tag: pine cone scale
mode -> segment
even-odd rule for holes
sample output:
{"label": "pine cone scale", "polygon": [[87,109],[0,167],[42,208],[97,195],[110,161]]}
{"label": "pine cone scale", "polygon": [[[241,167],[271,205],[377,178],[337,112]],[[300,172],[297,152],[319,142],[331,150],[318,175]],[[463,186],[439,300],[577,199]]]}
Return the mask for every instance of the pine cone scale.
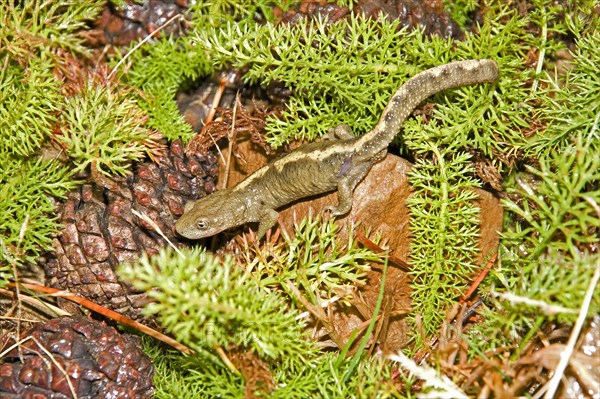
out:
{"label": "pine cone scale", "polygon": [[[24,340],[20,346],[21,352],[16,348],[10,351],[4,359],[5,363],[0,366],[0,398],[19,398],[60,399],[73,397],[72,387],[77,396],[82,399],[103,398],[150,398],[153,391],[153,368],[151,362],[140,349],[137,337],[119,334],[115,329],[97,321],[83,317],[60,317],[35,326],[26,335],[32,339]],[[48,357],[47,353],[51,353],[52,359]]]}
{"label": "pine cone scale", "polygon": [[82,234],[82,245],[86,258],[90,258],[97,262],[102,262],[106,261],[109,257],[109,249],[106,241],[102,237],[98,235],[86,234]]}
{"label": "pine cone scale", "polygon": [[108,230],[110,239],[111,247],[123,250],[132,251],[136,251],[140,248],[135,241],[132,231],[128,227],[127,223],[120,218],[113,215],[109,216]]}

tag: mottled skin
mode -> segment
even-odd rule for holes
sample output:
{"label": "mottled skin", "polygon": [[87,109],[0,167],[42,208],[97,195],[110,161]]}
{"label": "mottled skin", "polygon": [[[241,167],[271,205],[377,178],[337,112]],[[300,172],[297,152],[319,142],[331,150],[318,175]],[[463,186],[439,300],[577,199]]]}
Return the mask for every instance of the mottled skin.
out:
{"label": "mottled skin", "polygon": [[418,104],[435,93],[464,85],[497,81],[499,74],[495,61],[482,59],[454,62],[423,71],[405,82],[392,97],[373,130],[361,137],[354,138],[347,126],[341,125],[336,128],[322,141],[306,144],[286,156],[264,166],[233,188],[219,191],[186,206],[185,213],[176,223],[176,231],[186,238],[197,239],[214,235],[224,230],[250,222],[259,222],[258,240],[278,221],[277,209],[301,198],[338,190],[339,205],[326,207],[334,216],[346,214],[351,209],[353,190],[369,171],[373,164],[383,159],[389,144],[399,132],[404,121]]}

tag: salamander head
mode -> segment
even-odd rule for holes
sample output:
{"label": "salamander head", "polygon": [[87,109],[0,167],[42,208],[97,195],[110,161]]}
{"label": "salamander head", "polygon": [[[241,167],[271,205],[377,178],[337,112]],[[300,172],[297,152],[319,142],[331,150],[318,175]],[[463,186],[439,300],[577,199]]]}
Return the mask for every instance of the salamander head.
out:
{"label": "salamander head", "polygon": [[180,218],[175,224],[176,231],[182,236],[191,239],[198,239],[211,236],[219,233],[227,229],[238,226],[247,222],[246,217],[246,207],[243,200],[231,198],[235,196],[230,190],[220,190],[195,202],[186,205],[184,214]]}

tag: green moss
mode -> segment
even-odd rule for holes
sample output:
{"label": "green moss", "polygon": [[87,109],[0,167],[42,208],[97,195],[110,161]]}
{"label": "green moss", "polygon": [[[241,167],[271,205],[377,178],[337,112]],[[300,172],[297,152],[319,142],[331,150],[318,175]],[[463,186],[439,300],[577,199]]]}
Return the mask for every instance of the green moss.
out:
{"label": "green moss", "polygon": [[[30,60],[28,68],[23,68],[13,61],[7,62],[0,72],[0,144],[3,153],[11,154],[11,156],[30,156],[38,150],[43,142],[48,136],[56,119],[56,113],[60,97],[59,84],[53,77],[51,72],[52,64],[50,60],[44,60],[36,57]],[[10,60],[6,54],[5,62]]]}
{"label": "green moss", "polygon": [[[175,93],[225,65],[247,70],[245,80],[262,85],[280,81],[294,93],[281,119],[270,119],[267,140],[276,147],[294,139],[313,140],[338,123],[349,123],[358,136],[373,127],[392,93],[408,78],[431,66],[468,58],[494,58],[502,72],[498,83],[465,87],[440,94],[427,101],[436,104],[428,118],[411,118],[403,128],[402,149],[417,160],[409,178],[415,192],[409,203],[411,218],[414,313],[422,317],[426,340],[436,333],[446,308],[464,291],[475,265],[478,213],[471,188],[482,185],[474,176],[470,153],[487,157],[502,174],[509,197],[503,201],[506,214],[500,253],[502,261],[480,288],[486,300],[482,323],[477,324],[468,341],[473,357],[516,342],[522,349],[546,321],[571,324],[598,257],[592,253],[600,229],[599,152],[598,115],[600,24],[591,2],[583,1],[560,10],[547,0],[533,1],[527,15],[520,15],[500,2],[486,5],[483,25],[462,42],[425,36],[420,32],[398,29],[398,22],[374,21],[355,16],[329,25],[322,21],[302,22],[295,26],[274,25],[268,4],[261,2],[245,8],[227,1],[196,4],[190,23],[194,30],[188,37],[155,39],[130,54],[116,71],[130,91],[88,84],[83,91],[63,101],[53,70],[62,63],[61,52],[88,54],[77,31],[99,12],[102,2],[44,2],[31,0],[0,5],[1,80],[0,85],[0,233],[2,241],[1,283],[6,282],[12,265],[35,261],[58,228],[52,215],[56,209],[49,196],[61,197],[74,186],[72,171],[86,169],[93,161],[104,173],[125,173],[128,163],[144,155],[140,143],[149,129],[157,129],[171,139],[192,137],[191,129],[176,112]],[[401,397],[392,382],[390,366],[359,356],[347,359],[342,351],[319,352],[295,318],[299,311],[293,298],[287,295],[283,283],[290,279],[313,304],[347,284],[362,284],[366,262],[378,258],[350,243],[334,243],[337,232],[330,224],[307,221],[292,240],[262,252],[242,265],[229,258],[222,260],[201,251],[186,251],[182,257],[166,250],[153,259],[144,258],[137,266],[124,266],[121,272],[156,299],[147,312],[156,313],[173,336],[198,350],[198,355],[188,358],[147,346],[157,365],[157,397],[243,397],[244,381],[225,368],[213,346],[240,345],[267,360],[277,385],[273,397]],[[67,165],[41,160],[40,148],[49,137],[62,143],[73,162]],[[572,37],[573,60],[567,73],[559,76],[551,68]],[[454,8],[453,14],[463,24],[469,15]],[[253,20],[260,14],[269,22],[260,25]],[[598,313],[599,303],[594,300],[590,313]],[[559,311],[551,313],[538,305],[545,304]],[[509,295],[538,302],[509,300]],[[530,66],[530,55],[537,57],[537,65]],[[144,110],[150,119],[142,124]]]}
{"label": "green moss", "polygon": [[0,3],[0,238],[2,246],[0,268],[4,269],[1,279],[8,279],[8,265],[20,266],[29,262],[35,262],[41,251],[48,250],[53,235],[60,229],[55,220],[55,204],[50,197],[61,197],[79,183],[73,177],[73,173],[67,166],[55,161],[44,160],[40,153],[41,146],[54,134],[62,102],[61,90],[62,84],[53,73],[63,59],[59,54],[67,52],[77,53],[81,56],[88,54],[82,39],[76,32],[85,26],[86,22],[99,15],[103,1],[87,1],[44,2],[39,0],[27,0],[22,2],[8,1]]}
{"label": "green moss", "polygon": [[16,1],[8,0],[0,3],[0,49],[15,58],[29,59],[32,53],[44,57],[54,58],[56,54],[55,49],[61,49],[84,55],[89,55],[89,50],[84,45],[84,38],[77,33],[91,20],[96,19],[106,2],[101,0],[68,0],[57,2],[53,1],[33,0]]}
{"label": "green moss", "polygon": [[107,175],[111,173],[125,175],[131,162],[142,159],[146,153],[147,149],[144,141],[149,139],[149,131],[144,127],[145,115],[138,107],[132,95],[110,86],[99,84],[90,81],[85,83],[81,91],[70,97],[65,98],[60,118],[63,125],[63,134],[56,136],[56,140],[63,144],[67,154],[72,158],[76,171],[84,171],[91,165],[98,171]]}
{"label": "green moss", "polygon": [[[503,345],[518,345],[523,349],[547,321],[569,324],[573,322],[581,305],[584,293],[599,260],[592,248],[598,243],[600,190],[600,136],[598,132],[600,109],[597,100],[600,86],[595,68],[599,61],[600,36],[598,35],[599,19],[588,10],[580,9],[569,14],[552,14],[556,9],[549,8],[545,11],[538,10],[538,21],[549,24],[556,33],[568,30],[576,39],[571,67],[565,75],[561,76],[548,72],[538,74],[540,84],[532,94],[538,107],[537,113],[544,127],[523,146],[525,152],[536,159],[536,164],[510,174],[505,185],[509,196],[502,203],[506,211],[501,244],[502,267],[493,273],[494,278],[485,283],[487,291],[492,288],[505,297],[490,296],[489,309],[483,312],[485,322],[477,326],[471,342],[471,354],[478,355]],[[594,300],[589,315],[598,313],[598,301]],[[548,38],[538,38],[538,44],[549,43]],[[520,348],[512,353],[513,360],[518,358]],[[536,300],[538,304],[528,304],[526,300]],[[550,48],[556,48],[556,43],[550,43]]]}
{"label": "green moss", "polygon": [[285,240],[275,245],[247,252],[244,261],[247,269],[252,271],[255,275],[260,276],[260,286],[265,287],[287,290],[287,281],[291,282],[303,292],[315,305],[319,305],[319,298],[331,297],[342,288],[351,285],[364,285],[366,275],[370,268],[370,262],[383,262],[382,257],[359,245],[353,237],[353,230],[349,228],[347,232],[348,238],[344,243],[339,240],[339,229],[332,218],[325,221],[318,217],[314,218],[309,216],[296,227],[294,236],[289,240]]}
{"label": "green moss", "polygon": [[157,315],[162,325],[174,334],[178,339],[194,348],[235,345],[249,349],[265,358],[279,358],[283,356],[300,356],[310,352],[308,343],[303,337],[302,324],[296,321],[297,312],[289,308],[281,296],[275,293],[261,290],[256,280],[236,266],[232,258],[226,258],[222,261],[202,250],[184,251],[182,256],[165,250],[151,258],[143,257],[137,267],[123,266],[120,274],[131,281],[136,288],[146,291],[156,301],[147,307],[147,313]]}
{"label": "green moss", "polygon": [[73,179],[72,173],[57,162],[51,161],[24,161],[13,159],[5,153],[0,153],[1,162],[0,173],[0,238],[2,242],[2,257],[0,263],[19,264],[26,262],[36,262],[37,258],[41,251],[49,249],[53,234],[57,232],[59,227],[56,222],[54,214],[55,205],[50,196],[61,197],[79,183]]}

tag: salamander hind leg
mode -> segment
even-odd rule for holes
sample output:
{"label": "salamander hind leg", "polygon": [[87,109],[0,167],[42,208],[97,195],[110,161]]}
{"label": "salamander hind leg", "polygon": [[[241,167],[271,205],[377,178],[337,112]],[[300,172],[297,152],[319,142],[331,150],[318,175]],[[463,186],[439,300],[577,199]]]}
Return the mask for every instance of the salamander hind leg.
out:
{"label": "salamander hind leg", "polygon": [[366,176],[372,165],[370,162],[359,165],[354,165],[349,174],[345,176],[339,181],[337,189],[338,191],[338,206],[327,206],[323,208],[323,212],[330,211],[332,216],[337,216],[346,214],[351,210],[353,201],[353,191],[361,180]]}
{"label": "salamander hind leg", "polygon": [[331,141],[348,139],[352,139],[355,137],[352,133],[351,129],[348,125],[344,124],[340,124],[334,128],[330,128],[327,134],[324,135],[323,138],[324,141]]}
{"label": "salamander hind leg", "polygon": [[343,215],[347,213],[351,210],[352,206],[352,200],[353,188],[345,178],[344,180],[339,183],[338,188],[338,206],[327,206],[323,208],[323,212],[330,211],[332,216],[336,216]]}

